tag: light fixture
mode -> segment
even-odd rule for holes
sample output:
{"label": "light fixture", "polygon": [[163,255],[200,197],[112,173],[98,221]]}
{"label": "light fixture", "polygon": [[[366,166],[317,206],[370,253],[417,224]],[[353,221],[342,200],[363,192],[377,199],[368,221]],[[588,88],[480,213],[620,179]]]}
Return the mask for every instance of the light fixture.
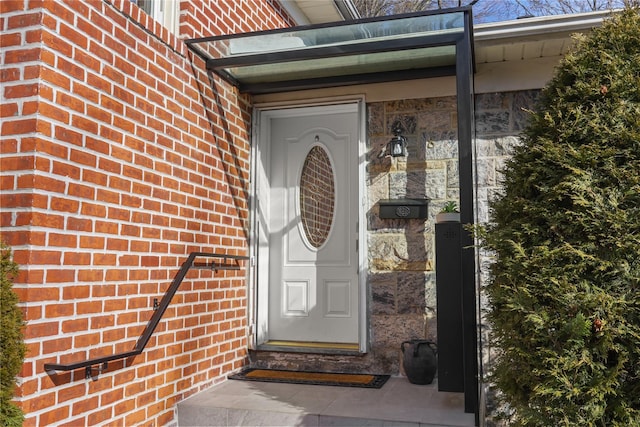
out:
{"label": "light fixture", "polygon": [[408,155],[407,148],[407,141],[405,137],[401,135],[402,130],[402,126],[399,122],[395,122],[394,126],[392,131],[394,135],[392,139],[388,142],[387,147],[387,152],[389,156],[396,157],[405,157]]}

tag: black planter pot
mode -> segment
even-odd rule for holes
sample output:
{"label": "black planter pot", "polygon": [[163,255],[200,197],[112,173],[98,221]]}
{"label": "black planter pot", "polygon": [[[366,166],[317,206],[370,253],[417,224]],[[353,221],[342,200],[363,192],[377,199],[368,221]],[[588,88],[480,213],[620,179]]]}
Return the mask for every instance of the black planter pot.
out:
{"label": "black planter pot", "polygon": [[414,384],[422,385],[431,384],[435,376],[437,369],[437,347],[435,343],[427,340],[410,340],[402,343],[401,348],[403,355],[403,363],[405,372],[409,381]]}

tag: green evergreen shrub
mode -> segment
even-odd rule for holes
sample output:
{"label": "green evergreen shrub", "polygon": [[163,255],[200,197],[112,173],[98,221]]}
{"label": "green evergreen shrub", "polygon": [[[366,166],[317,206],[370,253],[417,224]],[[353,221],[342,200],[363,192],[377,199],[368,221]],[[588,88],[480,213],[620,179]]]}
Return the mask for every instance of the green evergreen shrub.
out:
{"label": "green evergreen shrub", "polygon": [[23,341],[22,329],[24,325],[23,315],[17,304],[19,299],[12,289],[12,281],[18,270],[17,264],[12,259],[11,251],[4,243],[0,242],[0,419],[3,427],[22,426],[24,416],[22,411],[11,402],[14,396],[15,380],[21,368],[26,351],[26,347]]}
{"label": "green evergreen shrub", "polygon": [[638,9],[628,9],[605,22],[602,27],[579,39],[575,48],[566,56],[542,94],[540,104],[523,134],[523,144],[517,148],[504,170],[503,191],[491,204],[491,222],[479,234],[482,245],[495,255],[486,289],[489,305],[487,316],[492,328],[496,358],[490,374],[511,425],[542,426],[640,426],[640,14]]}

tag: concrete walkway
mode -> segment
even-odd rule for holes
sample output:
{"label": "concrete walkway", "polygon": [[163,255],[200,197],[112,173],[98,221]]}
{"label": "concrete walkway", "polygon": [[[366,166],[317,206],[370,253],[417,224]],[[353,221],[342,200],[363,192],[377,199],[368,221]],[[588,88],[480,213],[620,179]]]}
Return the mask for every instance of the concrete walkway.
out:
{"label": "concrete walkway", "polygon": [[178,404],[178,427],[213,426],[359,426],[428,427],[474,426],[474,414],[464,413],[464,396],[460,393],[438,392],[436,383],[429,385],[413,385],[405,377],[393,377],[380,389],[372,389],[328,386],[300,385],[230,380],[195,395]]}

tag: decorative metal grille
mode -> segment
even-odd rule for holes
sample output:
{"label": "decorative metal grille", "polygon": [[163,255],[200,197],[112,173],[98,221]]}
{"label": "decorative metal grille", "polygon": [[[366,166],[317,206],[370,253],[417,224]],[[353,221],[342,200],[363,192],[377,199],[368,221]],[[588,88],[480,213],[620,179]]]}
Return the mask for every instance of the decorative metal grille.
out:
{"label": "decorative metal grille", "polygon": [[334,172],[329,158],[324,148],[320,146],[313,146],[307,155],[303,166],[300,181],[300,209],[302,225],[307,239],[313,247],[319,248],[326,242],[333,222],[335,202],[335,193]]}

